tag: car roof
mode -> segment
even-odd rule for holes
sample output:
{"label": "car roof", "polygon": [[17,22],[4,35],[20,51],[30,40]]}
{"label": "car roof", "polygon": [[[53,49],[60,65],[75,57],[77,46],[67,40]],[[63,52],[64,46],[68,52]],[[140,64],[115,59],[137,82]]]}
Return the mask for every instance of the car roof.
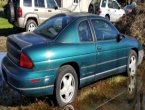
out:
{"label": "car roof", "polygon": [[68,13],[62,13],[62,15],[64,15],[76,18],[87,17],[92,18],[93,17],[94,18],[95,17],[103,19],[101,18],[105,19],[104,18],[95,14],[93,14],[85,12],[70,12]]}

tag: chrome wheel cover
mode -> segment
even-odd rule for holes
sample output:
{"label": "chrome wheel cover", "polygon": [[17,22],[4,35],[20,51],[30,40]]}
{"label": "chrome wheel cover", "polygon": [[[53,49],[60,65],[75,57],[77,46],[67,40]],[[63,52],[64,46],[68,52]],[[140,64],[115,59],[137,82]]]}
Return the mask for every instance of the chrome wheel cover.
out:
{"label": "chrome wheel cover", "polygon": [[128,70],[129,72],[128,86],[128,90],[129,94],[133,94],[134,91],[136,87],[136,73],[137,63],[136,56],[133,56],[130,58]]}
{"label": "chrome wheel cover", "polygon": [[35,30],[36,26],[34,23],[30,23],[28,27],[28,31],[30,31],[30,32]]}
{"label": "chrome wheel cover", "polygon": [[61,82],[60,83],[60,97],[63,102],[66,103],[70,102],[74,95],[75,89],[75,81],[74,76],[70,73],[66,73],[62,78]]}

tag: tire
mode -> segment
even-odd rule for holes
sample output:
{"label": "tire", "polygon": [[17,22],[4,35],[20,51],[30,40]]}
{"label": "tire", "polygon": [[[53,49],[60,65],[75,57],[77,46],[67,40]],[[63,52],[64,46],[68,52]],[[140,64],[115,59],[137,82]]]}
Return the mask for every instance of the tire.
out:
{"label": "tire", "polygon": [[89,5],[88,11],[89,13],[93,13],[94,15],[95,11],[93,5]]}
{"label": "tire", "polygon": [[58,72],[58,76],[56,80],[55,89],[55,93],[56,101],[59,106],[64,106],[69,103],[73,102],[77,94],[78,86],[78,78],[76,72],[73,67],[69,65],[64,65],[66,66],[61,67]]}
{"label": "tire", "polygon": [[26,26],[26,31],[29,32],[34,31],[36,29],[37,25],[37,23],[33,20],[31,19],[27,21]]}
{"label": "tire", "polygon": [[110,18],[107,14],[105,17],[106,20],[110,21]]}
{"label": "tire", "polygon": [[137,55],[135,51],[133,50],[131,50],[129,55],[127,69],[128,76],[127,85],[127,95],[128,101],[133,101],[135,99],[137,92],[137,76],[136,72],[137,66]]}

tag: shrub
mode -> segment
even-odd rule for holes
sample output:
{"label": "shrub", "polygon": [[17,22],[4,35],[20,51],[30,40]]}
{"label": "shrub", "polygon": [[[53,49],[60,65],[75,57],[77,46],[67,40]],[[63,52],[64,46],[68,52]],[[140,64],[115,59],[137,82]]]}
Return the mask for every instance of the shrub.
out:
{"label": "shrub", "polygon": [[145,4],[139,4],[136,8],[132,10],[132,12],[124,16],[115,24],[118,29],[120,32],[136,38],[144,45],[145,45]]}

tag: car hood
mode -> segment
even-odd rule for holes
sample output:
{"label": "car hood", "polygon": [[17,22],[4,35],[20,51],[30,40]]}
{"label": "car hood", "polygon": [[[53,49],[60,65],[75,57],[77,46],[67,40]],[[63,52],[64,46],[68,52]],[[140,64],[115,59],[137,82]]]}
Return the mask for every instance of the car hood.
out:
{"label": "car hood", "polygon": [[33,32],[23,32],[25,33],[15,34],[8,37],[8,42],[7,40],[8,43],[11,42],[15,45],[16,45],[21,49],[31,46],[40,44],[50,42],[48,41],[52,41],[49,39],[44,37]]}

